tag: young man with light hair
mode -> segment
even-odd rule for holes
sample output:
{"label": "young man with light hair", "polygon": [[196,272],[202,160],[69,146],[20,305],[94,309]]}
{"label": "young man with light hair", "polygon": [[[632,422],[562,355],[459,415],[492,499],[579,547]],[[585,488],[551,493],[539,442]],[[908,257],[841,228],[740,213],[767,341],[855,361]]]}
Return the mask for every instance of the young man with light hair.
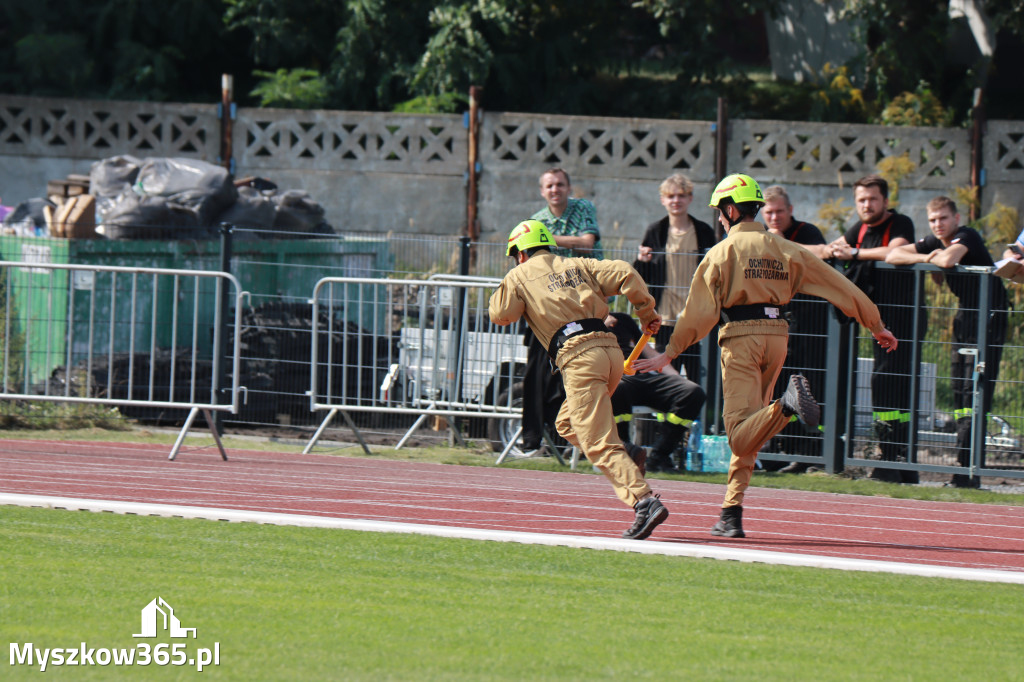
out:
{"label": "young man with light hair", "polygon": [[[981,425],[991,410],[993,395],[1007,329],[1009,301],[1002,280],[991,275],[949,272],[936,274],[939,280],[943,279],[960,302],[952,323],[951,370],[957,435],[958,463],[964,467],[969,467],[973,422],[975,355],[964,350],[977,352],[981,277],[992,277],[989,286],[990,295],[984,370],[980,377],[985,392]],[[952,268],[958,265],[990,267],[994,264],[983,237],[974,229],[960,224],[960,216],[953,200],[944,195],[931,199],[926,207],[929,227],[932,234],[912,244],[900,246],[889,253],[885,262],[899,265],[927,263],[943,268]],[[954,474],[950,484],[957,487],[980,487],[980,477],[963,474]],[[984,464],[984,438],[980,438],[978,465]]]}
{"label": "young man with light hair", "polygon": [[[642,239],[633,267],[641,274],[655,298],[664,323],[655,340],[659,352],[669,340],[676,317],[683,308],[693,275],[704,254],[718,241],[712,226],[688,214],[693,198],[694,184],[687,176],[677,173],[666,178],[659,186],[660,201],[667,214],[648,226]],[[687,377],[692,381],[700,382],[701,357],[697,348],[692,348],[682,355],[675,365],[677,369],[684,366]]]}

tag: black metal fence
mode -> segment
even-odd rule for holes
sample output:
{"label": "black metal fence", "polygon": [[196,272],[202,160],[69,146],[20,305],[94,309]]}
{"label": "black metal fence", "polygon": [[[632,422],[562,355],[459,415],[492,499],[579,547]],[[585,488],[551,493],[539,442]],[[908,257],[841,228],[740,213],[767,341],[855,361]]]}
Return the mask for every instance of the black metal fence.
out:
{"label": "black metal fence", "polygon": [[[856,324],[842,324],[830,305],[816,298],[794,302],[789,356],[779,384],[793,371],[806,374],[823,407],[822,428],[810,434],[795,423],[764,448],[764,461],[802,461],[834,471],[853,466],[899,471],[1024,476],[1021,436],[1024,431],[1024,359],[1020,336],[1023,296],[1014,284],[1007,285],[1012,309],[1001,314],[1004,338],[987,323],[994,315],[984,294],[977,310],[962,311],[946,285],[933,281],[934,266],[894,267],[879,263],[875,268],[887,284],[871,294],[882,304],[883,319],[899,338],[901,347],[890,358],[874,357],[872,338]],[[290,429],[300,434],[311,433],[321,417],[310,411],[308,395],[314,284],[324,277],[424,278],[439,273],[501,277],[512,266],[502,243],[450,238],[348,233],[336,235],[288,233],[287,239],[237,228],[231,232],[230,272],[248,293],[238,328],[230,331],[241,338],[241,382],[248,394],[237,415],[226,416],[228,426],[243,429]],[[92,263],[106,265],[220,270],[223,246],[216,240],[183,242],[155,241],[72,240],[0,236],[2,260]],[[720,431],[720,396],[715,332],[701,343],[700,376],[690,377],[704,386],[709,397],[704,423],[709,434]],[[365,416],[358,426],[386,443],[415,421],[405,415]],[[448,425],[437,419],[417,433],[418,439],[451,441]],[[983,292],[1002,281],[985,272],[957,268],[956,275],[975,279]],[[605,247],[605,257],[634,261],[635,248],[615,243]],[[984,372],[964,371],[966,360],[983,362]],[[346,427],[339,424],[333,435],[347,441]],[[967,426],[970,447],[965,458],[963,446]],[[615,300],[612,307],[627,310],[626,301]],[[879,358],[887,365],[871,373]],[[973,336],[963,330],[974,320]],[[4,402],[0,415],[13,408]]]}

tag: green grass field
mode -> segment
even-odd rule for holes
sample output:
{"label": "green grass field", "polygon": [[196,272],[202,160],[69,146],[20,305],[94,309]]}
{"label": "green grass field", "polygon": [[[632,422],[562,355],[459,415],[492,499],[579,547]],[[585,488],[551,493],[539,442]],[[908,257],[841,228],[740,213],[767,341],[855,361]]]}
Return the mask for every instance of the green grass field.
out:
{"label": "green grass field", "polygon": [[[50,667],[44,675],[51,679],[194,679],[281,680],[562,680],[627,679],[678,680],[1020,680],[1024,670],[1024,590],[1019,586],[646,555],[410,536],[8,507],[0,507],[0,632],[4,644],[32,642],[38,647],[135,647],[142,607],[159,595],[172,605],[183,626],[198,628],[198,638],[187,640],[189,652],[219,643],[221,664],[198,673],[190,667]],[[4,661],[0,680],[37,679],[40,669]]]}

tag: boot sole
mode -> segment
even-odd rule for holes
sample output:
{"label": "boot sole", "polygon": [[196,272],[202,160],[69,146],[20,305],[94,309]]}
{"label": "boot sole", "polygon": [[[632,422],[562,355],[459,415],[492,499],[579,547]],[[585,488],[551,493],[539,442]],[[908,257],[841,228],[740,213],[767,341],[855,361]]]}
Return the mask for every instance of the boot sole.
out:
{"label": "boot sole", "polygon": [[809,383],[805,377],[801,375],[793,375],[796,381],[798,406],[797,413],[804,425],[811,428],[817,427],[820,422],[820,407],[815,400],[810,388]]}

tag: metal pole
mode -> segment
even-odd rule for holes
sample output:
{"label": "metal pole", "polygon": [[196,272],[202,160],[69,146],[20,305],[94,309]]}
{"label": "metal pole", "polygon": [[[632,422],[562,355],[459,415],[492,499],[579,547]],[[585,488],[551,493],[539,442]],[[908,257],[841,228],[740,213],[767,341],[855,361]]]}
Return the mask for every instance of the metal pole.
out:
{"label": "metal pole", "polygon": [[924,321],[922,317],[927,315],[927,311],[923,309],[924,305],[923,297],[925,272],[915,268],[912,273],[914,280],[914,306],[912,316],[913,331],[912,336],[914,341],[911,347],[910,394],[910,403],[908,407],[910,415],[910,422],[908,426],[907,457],[907,463],[916,463],[918,442],[920,373],[921,347],[926,339],[919,337]]}
{"label": "metal pole", "polygon": [[[220,330],[217,343],[214,349],[215,357],[219,360],[217,364],[219,369],[215,378],[217,390],[214,394],[214,399],[220,405],[226,398],[229,403],[233,396],[223,395],[227,381],[227,373],[225,360],[225,352],[229,328],[227,311],[230,301],[230,282],[225,278],[221,278],[220,289],[220,298],[221,304],[218,311],[219,319],[215,321]],[[221,223],[219,227],[221,243],[221,272],[231,274],[231,265],[233,238],[233,226],[228,223]],[[219,413],[213,411],[213,423],[209,425],[216,434],[223,434],[223,428]],[[236,334],[240,331],[235,329]]]}
{"label": "metal pole", "polygon": [[842,325],[835,316],[829,313],[826,367],[825,402],[822,422],[825,428],[823,435],[823,454],[826,472],[830,474],[842,472],[845,468],[843,438],[844,434],[848,435],[849,441],[853,443],[853,432],[844,416],[849,413],[846,393],[843,389],[843,383],[852,383],[849,359],[850,333],[851,325]]}
{"label": "metal pole", "polygon": [[993,276],[986,273],[978,275],[979,281],[979,305],[976,335],[977,343],[977,353],[974,359],[972,417],[971,447],[969,475],[973,476],[977,475],[977,469],[986,467],[985,452],[988,414],[986,408],[989,403],[986,395],[995,388],[987,379],[987,368],[988,328],[992,313],[991,308],[991,290],[994,283]]}
{"label": "metal pole", "polygon": [[[449,336],[449,366],[447,378],[449,400],[462,400],[461,391],[461,378],[464,372],[465,352],[465,340],[468,330],[468,321],[466,315],[466,304],[467,288],[457,286],[452,315]],[[471,254],[470,236],[460,237],[460,251],[459,274],[465,277],[469,273]],[[452,416],[449,420],[450,428],[450,445],[462,444],[460,419]]]}

